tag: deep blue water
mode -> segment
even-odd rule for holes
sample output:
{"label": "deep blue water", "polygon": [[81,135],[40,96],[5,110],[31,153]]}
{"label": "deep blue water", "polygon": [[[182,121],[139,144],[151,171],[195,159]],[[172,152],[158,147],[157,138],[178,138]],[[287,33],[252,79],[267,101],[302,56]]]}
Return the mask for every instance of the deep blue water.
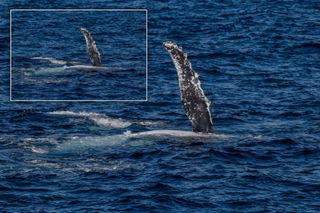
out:
{"label": "deep blue water", "polygon": [[[320,2],[315,0],[305,1],[231,1],[132,1],[128,4],[121,1],[40,1],[2,1],[0,44],[1,51],[0,60],[1,133],[0,142],[0,207],[3,212],[97,212],[113,211],[160,212],[320,212],[320,40]],[[147,102],[9,102],[9,10],[15,8],[148,8],[148,98]],[[105,74],[76,71],[71,73],[50,72],[37,75],[40,67],[50,68],[59,66],[42,61],[34,61],[31,57],[49,57],[70,62],[74,60],[89,65],[82,36],[78,30],[80,22],[90,29],[93,21],[82,14],[61,16],[54,19],[58,24],[45,26],[53,15],[46,15],[38,21],[40,17],[29,17],[34,23],[17,16],[17,20],[26,22],[16,30],[13,55],[13,71],[17,73],[13,98],[22,99],[98,98],[105,99],[116,95],[124,98],[130,93],[135,94],[135,99],[145,99],[145,85],[138,80],[145,77],[144,51],[138,35],[143,36],[145,26],[137,24],[135,30],[123,30],[125,26],[132,27],[134,22],[143,23],[144,16],[133,17],[117,14],[122,24],[106,21],[115,15],[90,13],[91,17],[99,17],[91,32],[107,66],[118,68],[109,72],[116,81],[126,83],[110,88],[100,81],[112,82]],[[184,113],[180,102],[176,72],[169,56],[160,43],[169,40],[175,41],[187,52],[194,69],[199,73],[201,82],[206,95],[212,102],[211,108],[215,132],[212,137],[159,136],[155,135],[143,136],[133,134],[153,130],[190,130],[191,126]],[[31,28],[39,33],[38,49],[29,44],[35,42],[22,37]],[[40,35],[46,35],[51,28],[56,29],[52,41],[43,42],[53,47],[41,45]],[[127,41],[126,45],[132,45],[132,54],[122,55],[121,43],[118,39]],[[57,38],[65,33],[67,43],[59,43]],[[113,33],[117,35],[111,39],[107,35]],[[68,83],[59,85],[64,78]],[[129,72],[142,75],[125,75]],[[119,45],[118,53],[115,44]]]}

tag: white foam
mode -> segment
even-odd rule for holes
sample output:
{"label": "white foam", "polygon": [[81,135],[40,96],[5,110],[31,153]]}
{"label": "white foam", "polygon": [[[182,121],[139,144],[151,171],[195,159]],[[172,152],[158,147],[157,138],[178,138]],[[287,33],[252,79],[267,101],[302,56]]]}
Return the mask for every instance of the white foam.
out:
{"label": "white foam", "polygon": [[153,126],[159,126],[164,125],[164,122],[162,121],[136,121],[138,122],[134,122],[136,123],[143,126],[150,126],[148,127]]}
{"label": "white foam", "polygon": [[38,154],[42,154],[47,153],[47,150],[46,150],[32,146],[31,149],[31,151]]}
{"label": "white foam", "polygon": [[58,64],[63,65],[67,63],[66,61],[56,59],[49,57],[34,57],[30,59],[39,60],[47,61],[53,64]]}
{"label": "white foam", "polygon": [[90,112],[82,112],[62,111],[53,111],[55,112],[50,112],[47,114],[56,115],[60,115],[73,116],[85,118],[93,122],[97,125],[112,128],[124,128],[130,126],[132,123],[128,121],[118,118],[111,118],[106,116],[102,114]]}

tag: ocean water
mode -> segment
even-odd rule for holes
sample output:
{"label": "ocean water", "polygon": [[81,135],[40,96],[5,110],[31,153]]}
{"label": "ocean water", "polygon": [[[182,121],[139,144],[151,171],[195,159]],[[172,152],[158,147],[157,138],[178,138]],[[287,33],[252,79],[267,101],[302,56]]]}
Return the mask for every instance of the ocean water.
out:
{"label": "ocean water", "polygon": [[[145,212],[320,212],[320,2],[315,0],[305,1],[256,1],[252,0],[234,1],[138,1],[85,1],[75,0],[67,1],[12,1],[1,1],[0,38],[0,100],[0,208],[2,212],[105,212],[112,211]],[[9,61],[9,10],[21,8],[101,8],[139,8],[148,9],[148,102],[10,102]],[[124,98],[145,99],[145,48],[143,14],[119,15],[92,12],[88,14],[68,14],[59,16],[46,14],[42,17],[25,14],[13,14],[17,27],[13,35],[13,99],[101,99]],[[200,77],[202,87],[211,104],[214,128],[213,135],[197,135],[191,132],[191,126],[180,103],[177,75],[169,55],[160,43],[169,40],[175,41],[183,48]],[[61,67],[75,64],[89,65],[83,37],[78,30],[80,23],[90,29],[101,53],[104,66],[113,68],[103,73],[76,70],[69,73],[61,72]],[[26,34],[31,30],[38,31],[37,41],[30,40]],[[52,43],[43,41],[45,35],[53,37]],[[132,52],[123,52],[122,48],[130,45]],[[116,16],[119,22],[109,21]],[[39,60],[33,57],[51,58]],[[51,26],[53,16],[56,23]],[[61,41],[55,39],[65,35]]]}
{"label": "ocean water", "polygon": [[[146,100],[146,79],[147,75],[146,64],[146,11],[112,11],[92,10],[88,11],[74,10],[35,11],[21,10],[13,10],[11,16],[12,32],[11,36],[12,44],[11,55],[12,59],[11,80],[12,100],[134,100]],[[90,31],[100,53],[103,72],[93,69],[83,70],[86,66],[91,65],[86,49],[85,39],[80,31],[80,26]]]}

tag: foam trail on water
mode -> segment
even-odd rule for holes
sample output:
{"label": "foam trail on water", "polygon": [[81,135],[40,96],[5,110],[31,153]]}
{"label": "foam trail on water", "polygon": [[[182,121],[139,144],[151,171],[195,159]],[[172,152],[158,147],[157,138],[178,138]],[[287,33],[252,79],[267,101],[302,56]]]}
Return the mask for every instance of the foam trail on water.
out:
{"label": "foam trail on water", "polygon": [[106,116],[102,114],[90,112],[82,112],[64,111],[52,111],[54,112],[50,112],[47,114],[54,115],[63,115],[70,116],[81,117],[89,120],[93,122],[97,125],[112,128],[125,128],[131,125],[132,123],[128,121],[118,118],[111,118]]}
{"label": "foam trail on water", "polygon": [[62,115],[80,117],[93,121],[96,125],[112,128],[125,128],[133,124],[136,124],[142,126],[151,126],[149,127],[156,126],[160,126],[164,124],[163,122],[159,121],[130,121],[119,118],[111,118],[105,115],[97,113],[91,112],[83,112],[63,111],[53,111],[46,114],[55,115]]}
{"label": "foam trail on water", "polygon": [[58,64],[62,65],[67,64],[67,62],[63,60],[59,60],[54,58],[48,57],[32,57],[31,59],[37,60],[48,61],[50,63],[54,64]]}

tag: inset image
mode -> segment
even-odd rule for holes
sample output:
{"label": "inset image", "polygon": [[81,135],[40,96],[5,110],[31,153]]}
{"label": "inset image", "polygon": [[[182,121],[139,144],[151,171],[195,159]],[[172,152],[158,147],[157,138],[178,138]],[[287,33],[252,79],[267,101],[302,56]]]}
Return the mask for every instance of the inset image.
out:
{"label": "inset image", "polygon": [[11,54],[10,59],[10,101],[143,101],[147,100],[147,11],[143,9],[116,10],[102,9],[97,10],[91,9],[58,9],[54,10],[48,9],[12,9],[10,15]]}

